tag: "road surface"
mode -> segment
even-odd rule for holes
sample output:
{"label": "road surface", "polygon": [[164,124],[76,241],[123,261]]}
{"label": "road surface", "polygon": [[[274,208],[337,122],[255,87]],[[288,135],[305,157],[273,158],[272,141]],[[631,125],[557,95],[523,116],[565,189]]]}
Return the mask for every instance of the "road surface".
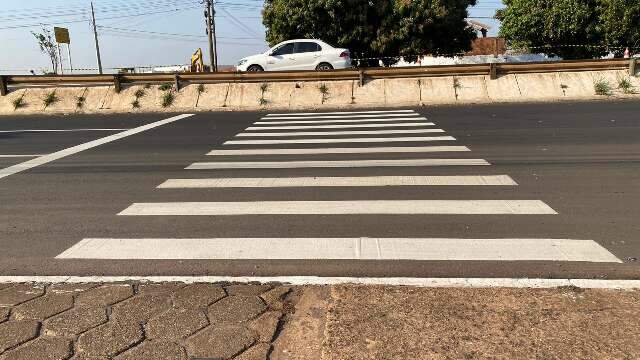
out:
{"label": "road surface", "polygon": [[345,113],[323,111],[285,114],[274,111],[255,113],[145,114],[0,117],[0,275],[142,275],[307,276],[362,277],[512,277],[640,279],[640,187],[640,102],[597,102],[355,110]]}

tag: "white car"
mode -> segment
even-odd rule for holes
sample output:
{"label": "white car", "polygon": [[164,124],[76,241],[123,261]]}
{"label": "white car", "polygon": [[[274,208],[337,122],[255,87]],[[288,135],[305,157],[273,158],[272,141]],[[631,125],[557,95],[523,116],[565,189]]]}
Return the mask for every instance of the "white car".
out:
{"label": "white car", "polygon": [[350,53],[348,49],[335,48],[319,40],[303,39],[291,40],[280,43],[264,53],[247,57],[239,61],[237,65],[237,71],[246,72],[273,71],[306,70],[317,70],[322,71],[336,69],[343,69],[351,67],[351,62]]}

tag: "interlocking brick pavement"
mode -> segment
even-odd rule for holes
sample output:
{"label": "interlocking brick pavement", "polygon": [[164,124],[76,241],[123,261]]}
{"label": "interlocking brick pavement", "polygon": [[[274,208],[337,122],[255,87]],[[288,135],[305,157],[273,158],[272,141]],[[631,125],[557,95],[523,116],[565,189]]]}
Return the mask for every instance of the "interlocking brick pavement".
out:
{"label": "interlocking brick pavement", "polygon": [[272,350],[272,343],[285,309],[285,297],[291,288],[275,285],[192,284],[172,283],[159,284],[114,283],[110,284],[1,284],[0,289],[0,360],[69,359],[121,359],[225,359],[266,360]]}

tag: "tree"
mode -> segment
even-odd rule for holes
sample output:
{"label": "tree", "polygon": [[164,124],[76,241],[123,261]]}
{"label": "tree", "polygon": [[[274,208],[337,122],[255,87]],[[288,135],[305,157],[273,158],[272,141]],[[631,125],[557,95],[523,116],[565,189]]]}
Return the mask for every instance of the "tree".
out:
{"label": "tree", "polygon": [[640,1],[634,0],[601,0],[598,9],[600,15],[599,30],[603,35],[604,42],[609,45],[617,56],[622,56],[626,47],[628,47],[637,52],[640,50]]}
{"label": "tree", "polygon": [[506,8],[498,12],[497,17],[502,23],[500,34],[508,40],[512,46],[560,56],[566,59],[580,59],[604,56],[610,52],[621,55],[625,47],[640,43],[640,1],[636,0],[504,0]]}
{"label": "tree", "polygon": [[267,41],[271,45],[294,38],[312,38],[321,39],[335,46],[348,48],[357,58],[433,54],[452,54],[468,51],[476,34],[465,21],[468,6],[475,5],[476,0],[309,0],[266,0],[263,12],[263,22],[267,30]]}
{"label": "tree", "polygon": [[52,66],[52,72],[58,74],[59,58],[55,41],[52,34],[49,30],[42,26],[42,33],[38,33],[32,32],[33,36],[35,37],[38,42],[39,47],[42,53],[46,54],[50,59]]}

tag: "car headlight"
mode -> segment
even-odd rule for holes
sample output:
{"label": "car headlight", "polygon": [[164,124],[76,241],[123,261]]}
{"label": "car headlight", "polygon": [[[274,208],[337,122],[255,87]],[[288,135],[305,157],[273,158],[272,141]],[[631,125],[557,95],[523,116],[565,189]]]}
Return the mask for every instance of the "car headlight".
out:
{"label": "car headlight", "polygon": [[237,65],[237,66],[241,66],[247,63],[247,60],[245,59],[241,60],[240,60]]}

